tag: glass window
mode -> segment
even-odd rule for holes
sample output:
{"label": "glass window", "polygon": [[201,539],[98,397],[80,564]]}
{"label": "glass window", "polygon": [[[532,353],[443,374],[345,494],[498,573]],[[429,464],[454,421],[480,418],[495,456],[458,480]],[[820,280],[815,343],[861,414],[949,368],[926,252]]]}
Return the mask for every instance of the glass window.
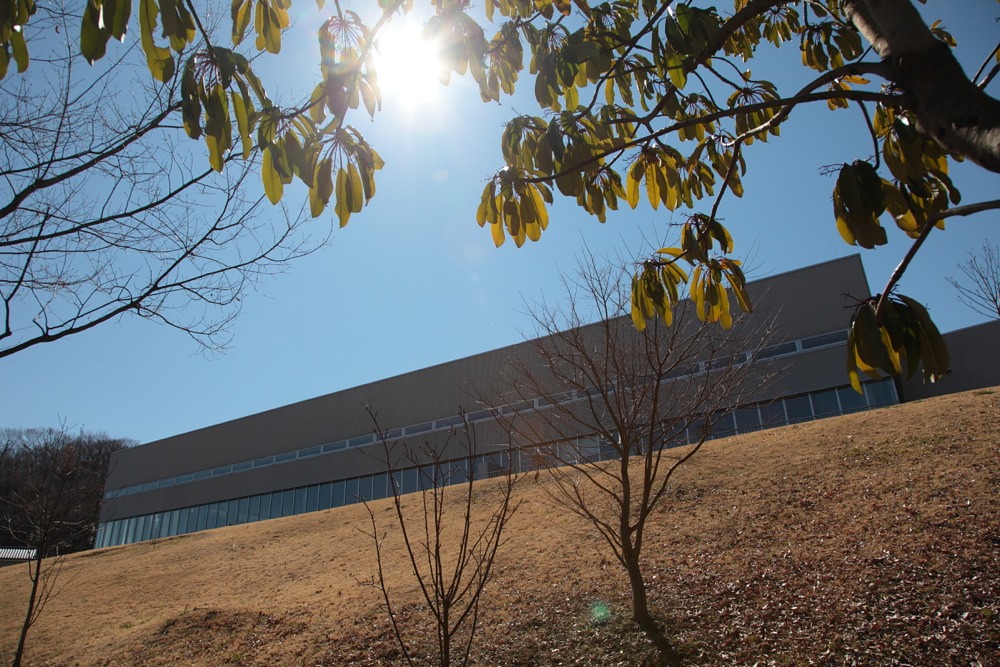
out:
{"label": "glass window", "polygon": [[96,548],[102,548],[111,545],[115,528],[114,521],[110,521],[105,524],[101,524],[99,533],[100,543]]}
{"label": "glass window", "polygon": [[417,478],[418,472],[416,468],[412,468],[401,471],[401,494],[407,494],[415,492],[418,490]]}
{"label": "glass window", "polygon": [[254,468],[262,467],[270,465],[274,462],[274,456],[266,456],[254,460],[253,463]]}
{"label": "glass window", "polygon": [[725,356],[712,362],[709,367],[712,369],[727,368],[732,366],[736,366],[743,363],[746,359],[746,353],[739,353],[731,356]]}
{"label": "glass window", "polygon": [[159,532],[161,528],[162,516],[159,512],[150,516],[150,528],[148,538],[151,539],[157,539],[159,536]]}
{"label": "glass window", "polygon": [[753,406],[746,408],[741,408],[736,411],[735,415],[737,430],[740,432],[749,432],[759,429],[761,425],[759,412],[757,406]]}
{"label": "glass window", "polygon": [[345,482],[341,480],[333,483],[332,489],[331,506],[335,508],[345,505]]}
{"label": "glass window", "polygon": [[723,437],[735,433],[736,431],[735,423],[733,414],[727,413],[714,420],[712,427],[712,437]]}
{"label": "glass window", "polygon": [[274,460],[275,463],[279,463],[284,462],[295,459],[297,455],[296,450],[291,452],[286,452],[281,454],[275,455]]}
{"label": "glass window", "polygon": [[243,498],[238,501],[237,515],[236,522],[239,524],[244,524],[249,521],[248,516],[249,510],[250,498]]}
{"label": "glass window", "polygon": [[840,409],[837,397],[837,393],[835,389],[826,390],[812,393],[811,396],[813,407],[816,416],[825,416],[839,414]]}
{"label": "glass window", "polygon": [[219,524],[219,504],[216,502],[208,505],[205,529],[211,529],[216,528]]}
{"label": "glass window", "polygon": [[178,534],[185,534],[189,532],[189,517],[192,511],[192,508],[183,508],[180,512],[178,523]]}
{"label": "glass window", "polygon": [[143,483],[141,486],[141,490],[144,491],[154,490],[159,487],[159,481],[150,481],[152,482]]}
{"label": "glass window", "polygon": [[468,479],[468,459],[460,459],[455,461],[451,461],[445,464],[446,468],[445,474],[447,477],[447,483],[453,485],[465,483]]}
{"label": "glass window", "polygon": [[319,445],[305,449],[299,451],[299,458],[304,458],[314,456],[320,454],[322,450],[322,446]]}
{"label": "glass window", "polygon": [[460,416],[456,416],[452,417],[435,420],[436,428],[445,428],[461,424],[463,423],[463,418]]}
{"label": "glass window", "polygon": [[405,429],[405,433],[408,435],[425,432],[430,430],[434,427],[432,422],[426,422],[424,423],[408,426]]}
{"label": "glass window", "polygon": [[322,449],[324,453],[325,452],[329,452],[336,451],[346,448],[348,442],[344,441],[339,441],[341,442],[332,443],[324,445]]}
{"label": "glass window", "polygon": [[212,476],[218,476],[225,475],[230,473],[232,469],[232,465],[224,465],[213,468],[212,472]]}
{"label": "glass window", "polygon": [[403,485],[403,470],[392,470],[392,479],[388,481],[394,488],[389,489],[390,495],[394,489],[398,494]]}
{"label": "glass window", "polygon": [[133,542],[134,533],[136,521],[135,516],[126,520],[126,527],[124,531],[125,535],[124,544],[128,544]]}
{"label": "glass window", "polygon": [[228,525],[229,517],[229,501],[223,501],[219,504],[216,522],[216,527],[220,527]]}
{"label": "glass window", "polygon": [[289,516],[295,513],[295,490],[291,489],[282,492],[281,516],[284,517]]}
{"label": "glass window", "polygon": [[770,346],[763,349],[758,353],[757,358],[760,360],[782,355],[794,353],[797,349],[794,341]]}
{"label": "glass window", "polygon": [[467,417],[470,422],[479,421],[490,418],[492,415],[492,411],[488,409],[473,412],[468,414]]}
{"label": "glass window", "polygon": [[370,434],[367,435],[356,437],[349,440],[349,447],[356,447],[365,445],[373,443],[374,436]]}
{"label": "glass window", "polygon": [[866,409],[867,403],[864,394],[860,394],[854,391],[850,386],[837,388],[837,392],[843,412],[849,412]]}
{"label": "glass window", "polygon": [[669,379],[686,376],[695,374],[700,372],[700,367],[699,362],[691,365],[682,365],[675,368],[666,374],[666,379]]}
{"label": "glass window", "polygon": [[282,516],[282,510],[283,492],[275,492],[270,495],[270,512],[269,514],[270,518],[278,518]]}
{"label": "glass window", "polygon": [[180,514],[180,510],[174,510],[170,512],[170,516],[168,528],[168,536],[174,536],[178,534],[178,525]]}
{"label": "glass window", "polygon": [[403,428],[396,428],[388,430],[384,433],[386,440],[396,439],[402,436],[403,432]]}
{"label": "glass window", "polygon": [[765,426],[777,426],[786,424],[788,421],[785,414],[784,405],[780,399],[773,402],[759,405],[762,423]]}
{"label": "glass window", "polygon": [[188,473],[176,476],[175,480],[177,484],[187,483],[194,480],[194,473]]}
{"label": "glass window", "polygon": [[705,418],[698,418],[690,423],[688,427],[688,434],[689,442],[696,443],[700,442],[705,434],[706,422]]}
{"label": "glass window", "polygon": [[870,382],[864,385],[869,405],[873,407],[893,404],[898,402],[893,382],[890,378],[882,381]]}
{"label": "glass window", "polygon": [[349,505],[357,502],[358,488],[358,481],[356,477],[351,479],[345,480],[345,487],[344,504]]}
{"label": "glass window", "polygon": [[318,510],[323,510],[331,508],[333,506],[332,499],[332,493],[333,483],[329,482],[319,486],[318,499]]}
{"label": "glass window", "polygon": [[200,480],[208,478],[212,475],[212,470],[203,470],[194,473],[194,480]]}
{"label": "glass window", "polygon": [[247,521],[251,523],[256,522],[260,519],[260,495],[256,495],[249,498]]}
{"label": "glass window", "polygon": [[232,472],[238,472],[246,470],[251,468],[254,463],[251,461],[245,461],[239,463],[233,464],[232,468]]}
{"label": "glass window", "polygon": [[294,514],[303,514],[306,510],[307,491],[306,487],[301,487],[294,490]]}
{"label": "glass window", "polygon": [[139,541],[144,541],[149,540],[152,527],[152,517],[148,515],[145,515],[141,518],[139,532],[140,532]]}
{"label": "glass window", "polygon": [[312,485],[306,489],[306,501],[305,512],[311,512],[319,510],[318,504],[319,490],[319,485]]}
{"label": "glass window", "polygon": [[359,484],[358,493],[359,499],[366,500],[370,500],[373,498],[372,483],[372,476],[368,475],[359,478],[358,483]]}
{"label": "glass window", "polygon": [[810,419],[813,415],[808,394],[784,399],[785,406],[787,415],[790,422],[800,421]]}
{"label": "glass window", "polygon": [[420,467],[418,471],[418,482],[420,490],[428,490],[433,488],[435,483],[435,472],[433,464],[429,464]]}
{"label": "glass window", "polygon": [[142,541],[142,535],[145,528],[145,523],[146,515],[135,517],[135,528],[133,537],[133,541],[136,542]]}
{"label": "glass window", "polygon": [[836,332],[824,334],[804,339],[801,341],[802,349],[810,349],[818,347],[830,345],[846,341],[847,337],[846,329]]}
{"label": "glass window", "polygon": [[258,520],[262,521],[271,518],[271,514],[272,494],[268,493],[259,495],[259,507]]}

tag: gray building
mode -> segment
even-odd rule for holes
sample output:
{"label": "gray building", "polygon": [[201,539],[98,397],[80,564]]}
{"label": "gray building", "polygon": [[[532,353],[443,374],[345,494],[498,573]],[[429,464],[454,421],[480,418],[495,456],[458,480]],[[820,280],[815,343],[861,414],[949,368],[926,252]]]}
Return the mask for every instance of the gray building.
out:
{"label": "gray building", "polygon": [[[390,439],[398,438],[444,446],[463,415],[476,428],[478,442],[507,447],[507,440],[493,410],[506,410],[497,396],[482,398],[490,385],[486,380],[500,377],[512,357],[530,351],[530,341],[427,368],[116,452],[111,461],[95,547],[111,546],[336,507],[365,499],[386,498],[391,492],[381,442],[376,439],[366,405],[377,406],[379,425]],[[727,435],[896,403],[901,399],[897,383],[887,379],[866,382],[863,396],[848,387],[844,363],[846,337],[852,303],[870,294],[859,256],[854,255],[752,282],[747,286],[756,308],[750,318],[775,323],[766,346],[756,351],[754,362],[782,372],[714,428],[717,435]],[[417,467],[402,470],[396,478],[403,492],[416,491],[421,483]],[[486,452],[470,463],[476,475],[488,474],[492,455]],[[977,375],[979,385],[994,384],[1000,373],[994,368]],[[532,409],[542,409],[542,399],[527,397]],[[693,364],[691,373],[708,372],[704,362]],[[513,462],[521,470],[530,466],[527,459]],[[925,388],[913,385],[913,392],[928,395]]]}

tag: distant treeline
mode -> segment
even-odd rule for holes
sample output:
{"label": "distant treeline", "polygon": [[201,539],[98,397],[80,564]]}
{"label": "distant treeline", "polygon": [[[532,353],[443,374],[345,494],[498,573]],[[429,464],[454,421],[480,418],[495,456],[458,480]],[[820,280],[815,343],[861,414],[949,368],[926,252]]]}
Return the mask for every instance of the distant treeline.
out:
{"label": "distant treeline", "polygon": [[112,453],[136,444],[132,440],[82,432],[73,434],[54,428],[0,430],[0,546],[37,548],[45,556],[70,553],[91,548],[95,536],[105,480]]}

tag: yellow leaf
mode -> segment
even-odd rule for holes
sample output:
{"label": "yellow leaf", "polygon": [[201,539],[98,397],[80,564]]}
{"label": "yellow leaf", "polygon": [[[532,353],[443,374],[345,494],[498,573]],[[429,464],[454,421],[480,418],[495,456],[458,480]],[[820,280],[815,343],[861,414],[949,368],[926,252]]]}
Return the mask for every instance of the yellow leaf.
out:
{"label": "yellow leaf", "polygon": [[347,172],[342,168],[338,170],[336,182],[336,200],[335,211],[338,217],[340,227],[344,227],[348,222],[351,213],[348,201]]}
{"label": "yellow leaf", "polygon": [[281,199],[283,192],[283,185],[279,176],[272,163],[271,149],[268,148],[263,151],[261,174],[266,196],[272,204],[277,204]]}

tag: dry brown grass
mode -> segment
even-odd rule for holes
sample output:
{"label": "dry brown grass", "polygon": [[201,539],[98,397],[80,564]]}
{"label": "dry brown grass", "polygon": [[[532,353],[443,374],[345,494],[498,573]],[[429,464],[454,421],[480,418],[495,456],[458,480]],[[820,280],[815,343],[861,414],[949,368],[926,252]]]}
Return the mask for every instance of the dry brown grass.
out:
{"label": "dry brown grass", "polygon": [[[645,551],[652,607],[691,665],[911,664],[1000,665],[1000,389],[974,392],[712,442],[687,467],[651,530]],[[64,587],[29,637],[28,666],[211,665],[372,665],[400,663],[376,589],[364,584],[375,572],[372,543],[363,533],[365,508],[357,506],[71,556],[65,563]],[[533,477],[516,491],[523,504],[510,523],[510,539],[498,557],[496,576],[485,593],[482,627],[473,658],[480,665],[640,665],[654,662],[654,649],[627,621],[627,583],[601,545],[584,527],[549,502]],[[431,632],[391,533],[389,571],[394,594],[403,602],[400,619],[424,657],[431,651]],[[12,648],[28,584],[23,568],[0,569],[0,660]],[[593,624],[589,613],[594,602],[605,602],[612,611],[609,622]],[[382,522],[389,526],[390,512],[385,502],[373,505]]]}

